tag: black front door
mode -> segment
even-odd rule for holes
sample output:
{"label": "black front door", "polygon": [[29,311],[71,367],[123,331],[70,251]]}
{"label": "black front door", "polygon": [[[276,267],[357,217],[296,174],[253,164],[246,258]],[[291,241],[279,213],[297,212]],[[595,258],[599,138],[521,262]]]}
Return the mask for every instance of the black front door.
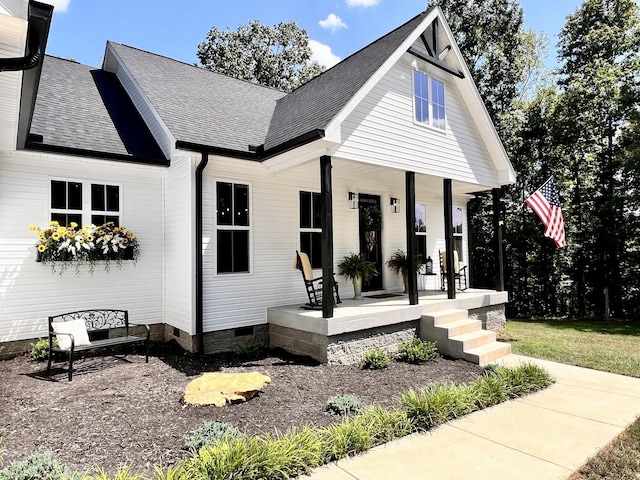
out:
{"label": "black front door", "polygon": [[359,231],[360,253],[365,254],[368,260],[374,263],[379,274],[368,281],[363,283],[362,291],[370,291],[381,290],[383,285],[383,277],[382,279],[383,265],[381,240],[382,224],[382,217],[380,196],[359,193]]}

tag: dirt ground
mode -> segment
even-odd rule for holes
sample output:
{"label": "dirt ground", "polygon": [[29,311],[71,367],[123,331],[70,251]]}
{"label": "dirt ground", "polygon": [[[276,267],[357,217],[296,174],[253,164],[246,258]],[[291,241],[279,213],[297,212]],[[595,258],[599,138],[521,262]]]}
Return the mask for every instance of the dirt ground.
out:
{"label": "dirt ground", "polygon": [[[310,423],[325,425],[340,419],[325,412],[326,401],[333,395],[352,394],[367,404],[389,405],[404,391],[435,381],[469,382],[479,374],[480,368],[463,360],[439,359],[418,366],[394,361],[388,369],[374,371],[362,370],[355,366],[324,365],[276,351],[255,360],[243,361],[233,355],[210,356],[202,357],[188,354],[171,344],[153,346],[148,365],[140,353],[114,352],[105,356],[89,356],[76,361],[72,383],[67,381],[66,363],[58,362],[50,377],[46,377],[46,363],[32,362],[27,355],[0,361],[0,434],[5,441],[1,455],[6,463],[23,459],[34,451],[47,452],[73,470],[85,470],[99,465],[112,474],[122,465],[130,465],[135,472],[148,471],[155,465],[169,466],[185,456],[184,438],[207,420],[227,422],[248,433],[255,434]],[[257,371],[271,377],[272,381],[259,395],[245,403],[220,407],[184,406],[181,401],[183,391],[189,381],[208,371],[241,372]]]}

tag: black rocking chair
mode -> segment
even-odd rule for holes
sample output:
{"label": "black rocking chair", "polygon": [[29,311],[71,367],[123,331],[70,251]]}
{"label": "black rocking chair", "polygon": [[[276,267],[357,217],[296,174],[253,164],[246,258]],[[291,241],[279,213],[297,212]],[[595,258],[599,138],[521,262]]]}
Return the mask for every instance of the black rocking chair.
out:
{"label": "black rocking chair", "polygon": [[[311,309],[322,309],[323,284],[323,278],[321,277],[313,278],[313,271],[308,257],[306,253],[296,251],[296,258],[293,267],[299,270],[302,274],[309,301],[309,302],[300,308]],[[339,296],[337,280],[333,279],[334,301],[334,305],[342,303]]]}

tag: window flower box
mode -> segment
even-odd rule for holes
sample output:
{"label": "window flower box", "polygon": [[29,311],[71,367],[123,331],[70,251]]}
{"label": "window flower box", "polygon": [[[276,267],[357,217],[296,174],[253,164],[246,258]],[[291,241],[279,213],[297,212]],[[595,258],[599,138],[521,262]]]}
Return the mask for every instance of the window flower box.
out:
{"label": "window flower box", "polygon": [[113,261],[118,267],[122,268],[122,261],[129,260],[136,262],[139,257],[140,249],[137,237],[123,226],[115,226],[110,222],[99,226],[87,225],[80,229],[74,221],[66,228],[55,221],[51,221],[48,226],[42,229],[33,225],[29,226],[29,230],[36,233],[38,237],[36,261],[51,265],[53,271],[59,270],[61,273],[73,265],[76,269],[76,273],[80,273],[80,266],[88,265],[90,274],[94,272],[97,262],[104,262],[105,270],[109,270]]}

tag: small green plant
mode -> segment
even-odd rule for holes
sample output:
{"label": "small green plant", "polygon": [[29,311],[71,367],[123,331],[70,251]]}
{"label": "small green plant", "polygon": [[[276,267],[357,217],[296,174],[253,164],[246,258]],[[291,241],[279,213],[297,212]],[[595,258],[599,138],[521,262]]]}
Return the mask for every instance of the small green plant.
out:
{"label": "small green plant", "polygon": [[344,416],[352,413],[356,413],[364,407],[363,402],[353,395],[338,395],[330,397],[328,401],[325,410],[334,414]]}
{"label": "small green plant", "polygon": [[417,337],[398,345],[398,356],[399,360],[414,364],[425,362],[432,359],[438,358],[439,356],[437,349],[436,342],[423,341]]}
{"label": "small green plant", "polygon": [[260,357],[263,353],[265,349],[263,344],[255,340],[248,340],[238,344],[235,348],[236,352],[240,357],[252,359]]}
{"label": "small green plant", "polygon": [[382,349],[377,348],[366,351],[361,359],[359,364],[362,369],[368,369],[375,370],[385,368],[389,366],[391,362],[391,359],[389,355],[386,351]]}
{"label": "small green plant", "polygon": [[25,460],[12,462],[0,471],[0,480],[62,480],[72,474],[67,468],[52,458],[49,454],[45,453],[34,452],[28,456]]}
{"label": "small green plant", "polygon": [[414,426],[417,430],[426,430],[450,420],[463,416],[476,410],[473,387],[464,384],[458,385],[446,382],[436,382],[417,390],[411,390],[402,395],[401,402]]}
{"label": "small green plant", "polygon": [[[49,342],[48,338],[39,339],[36,343],[31,343],[31,359],[35,361],[43,361],[48,360],[49,356]],[[53,338],[53,346],[57,348],[59,346],[57,338]]]}
{"label": "small green plant", "polygon": [[217,440],[226,439],[232,440],[242,437],[243,435],[237,428],[227,423],[212,421],[206,421],[197,429],[185,439],[185,448],[192,451],[197,451],[204,446],[209,446],[215,443]]}

